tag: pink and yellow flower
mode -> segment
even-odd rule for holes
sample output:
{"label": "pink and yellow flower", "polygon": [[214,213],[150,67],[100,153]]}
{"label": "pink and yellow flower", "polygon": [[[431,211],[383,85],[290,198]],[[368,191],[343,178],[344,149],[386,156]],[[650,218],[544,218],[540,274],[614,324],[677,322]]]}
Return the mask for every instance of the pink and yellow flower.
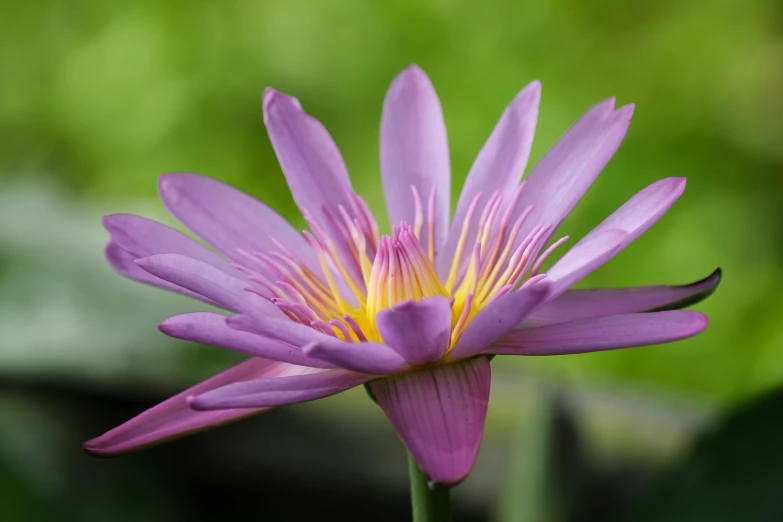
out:
{"label": "pink and yellow flower", "polygon": [[684,178],[663,179],[640,191],[568,251],[544,274],[541,265],[568,237],[553,240],[556,230],[617,150],[629,126],[633,105],[615,109],[611,99],[590,108],[520,184],[531,148],[540,98],[540,83],[532,82],[509,105],[474,163],[450,221],[451,177],[446,131],[438,98],[425,73],[413,65],[394,79],[384,102],[380,134],[381,173],[392,230],[382,237],[370,208],[353,190],[340,153],[322,124],[304,112],[296,99],[270,89],[264,95],[264,120],[288,185],[310,228],[301,235],[266,205],[220,182],[194,175],[164,175],[159,182],[160,196],[169,211],[215,251],[164,225],[131,215],[110,215],[103,221],[112,238],[105,251],[113,268],[126,277],[192,297],[230,312],[228,316],[213,312],[188,313],[168,319],[158,327],[169,336],[225,348],[252,356],[249,360],[178,395],[84,445],[89,452],[105,455],[122,453],[279,406],[324,398],[365,383],[410,453],[431,480],[451,485],[469,474],[480,445],[489,400],[491,355],[560,355],[670,342],[696,335],[708,325],[701,313],[676,310],[707,296],[717,287],[720,272],[689,286],[577,290],[569,289],[632,242],[667,211],[685,188]]}

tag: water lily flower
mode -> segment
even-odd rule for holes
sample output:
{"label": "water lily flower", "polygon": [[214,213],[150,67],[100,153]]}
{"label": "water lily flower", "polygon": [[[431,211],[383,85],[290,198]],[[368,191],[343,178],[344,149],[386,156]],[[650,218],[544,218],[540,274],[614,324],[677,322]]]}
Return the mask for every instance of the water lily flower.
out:
{"label": "water lily flower", "polygon": [[676,310],[708,296],[719,282],[720,272],[691,285],[612,289],[574,290],[570,288],[633,242],[668,210],[685,188],[684,178],[662,179],[643,189],[540,274],[542,265],[568,238],[555,238],[556,230],[615,153],[627,131],[634,108],[629,105],[616,109],[613,98],[588,109],[522,182],[538,116],[540,84],[533,81],[511,102],[473,164],[450,221],[451,175],[446,129],[436,91],[422,70],[413,65],[394,78],[384,101],[380,133],[380,167],[392,233],[382,236],[369,206],[354,192],[341,155],[325,128],[291,97],[270,89],[263,96],[264,122],[290,189],[310,228],[301,235],[263,203],[218,181],[191,174],[164,175],[159,182],[160,197],[171,214],[213,248],[214,252],[174,229],[138,216],[113,214],[103,221],[111,237],[105,253],[114,270],[129,278],[191,297],[227,311],[230,316],[210,311],[173,316],[158,327],[170,336],[248,354],[252,358],[163,402],[124,424],[85,444],[87,451],[101,455],[119,454],[231,421],[278,406],[323,398],[365,384],[416,462],[431,481],[450,485],[464,479],[474,464],[482,436],[490,392],[490,360],[493,355],[562,355],[672,342],[700,333],[708,324],[701,312]]}

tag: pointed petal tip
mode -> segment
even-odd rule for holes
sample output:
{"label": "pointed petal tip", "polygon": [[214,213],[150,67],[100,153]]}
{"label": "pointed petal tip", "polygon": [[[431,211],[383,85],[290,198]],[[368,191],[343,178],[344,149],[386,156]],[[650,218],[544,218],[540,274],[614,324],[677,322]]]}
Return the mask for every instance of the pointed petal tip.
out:
{"label": "pointed petal tip", "polygon": [[162,200],[166,206],[179,204],[181,200],[181,194],[182,188],[186,183],[191,182],[199,178],[208,179],[195,174],[177,173],[162,174],[158,178],[158,190]]}
{"label": "pointed petal tip", "polygon": [[122,233],[128,227],[141,222],[150,223],[151,220],[137,215],[125,213],[117,213],[113,214],[105,215],[101,218],[101,222],[105,230],[112,236],[118,233]]}
{"label": "pointed petal tip", "polygon": [[185,181],[196,178],[203,178],[203,176],[189,173],[165,173],[158,176],[158,187],[169,189],[175,188]]}
{"label": "pointed petal tip", "polygon": [[113,442],[107,438],[106,434],[97,437],[89,440],[82,444],[82,448],[85,453],[91,456],[101,458],[106,458],[115,457],[134,452],[148,447],[155,444],[151,443],[137,445],[120,442]]}
{"label": "pointed petal tip", "polygon": [[264,91],[262,98],[264,118],[266,122],[276,109],[284,110],[293,108],[296,111],[302,111],[302,106],[298,99],[269,87],[267,87]]}
{"label": "pointed petal tip", "polygon": [[616,99],[613,95],[612,97],[606,99],[593,106],[588,112],[594,112],[602,118],[602,119],[614,113],[616,103]]}
{"label": "pointed petal tip", "polygon": [[104,229],[111,234],[112,232],[111,228],[115,226],[117,220],[117,216],[121,216],[123,214],[109,214],[111,215],[106,215],[101,218],[101,222]]}
{"label": "pointed petal tip", "polygon": [[191,409],[197,411],[204,411],[203,406],[198,400],[198,396],[192,395],[188,395],[185,399],[187,406]]}
{"label": "pointed petal tip", "polygon": [[99,442],[100,438],[96,438],[87,441],[82,444],[82,448],[84,452],[92,456],[99,457],[107,457],[112,455],[112,453],[107,451],[101,446]]}
{"label": "pointed petal tip", "polygon": [[400,72],[392,81],[388,91],[387,97],[396,98],[404,94],[409,89],[416,91],[422,90],[431,91],[435,90],[427,74],[422,68],[415,64],[411,64]]}
{"label": "pointed petal tip", "polygon": [[630,121],[630,120],[634,113],[635,109],[635,104],[631,103],[621,107],[615,113],[617,120],[626,120]]}
{"label": "pointed petal tip", "polygon": [[262,103],[265,111],[267,107],[278,93],[278,91],[271,87],[268,87],[264,89],[262,97]]}
{"label": "pointed petal tip", "polygon": [[247,325],[249,320],[250,320],[249,316],[242,314],[236,314],[238,315],[227,316],[225,320],[227,326],[233,329],[243,331],[247,329]]}
{"label": "pointed petal tip", "polygon": [[511,110],[517,113],[521,116],[525,116],[532,110],[537,116],[538,106],[540,103],[542,88],[541,82],[538,80],[533,80],[518,93],[512,101],[507,110]]}
{"label": "pointed petal tip", "polygon": [[704,278],[687,285],[683,285],[684,288],[704,287],[704,291],[700,295],[700,300],[710,296],[718,287],[722,279],[722,267],[718,267],[710,274]]}
{"label": "pointed petal tip", "polygon": [[538,102],[540,100],[542,89],[542,84],[540,80],[536,79],[528,84],[520,93],[520,95],[525,95],[529,96],[533,98]]}
{"label": "pointed petal tip", "polygon": [[150,271],[148,269],[155,265],[154,258],[158,256],[152,255],[154,256],[150,256],[137,259],[133,260],[135,264],[146,271]]}
{"label": "pointed petal tip", "polygon": [[169,318],[163,321],[157,325],[157,329],[163,334],[171,337],[176,337],[172,334],[174,334],[176,330],[176,325],[179,323],[178,318],[182,317],[181,315]]}
{"label": "pointed petal tip", "polygon": [[404,69],[398,76],[399,77],[404,75],[414,77],[423,78],[427,78],[426,72],[421,68],[418,64],[412,63]]}

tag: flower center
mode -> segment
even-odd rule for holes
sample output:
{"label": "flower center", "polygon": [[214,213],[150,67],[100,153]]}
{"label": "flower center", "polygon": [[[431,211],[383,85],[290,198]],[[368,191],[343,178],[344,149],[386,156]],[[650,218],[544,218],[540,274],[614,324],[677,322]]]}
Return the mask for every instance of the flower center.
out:
{"label": "flower center", "polygon": [[425,252],[410,225],[404,222],[400,226],[394,227],[391,236],[384,236],[380,239],[377,252],[367,283],[367,296],[364,308],[364,313],[369,321],[373,322],[377,313],[398,303],[410,300],[416,301],[435,296],[451,297],[440,281],[431,260]]}
{"label": "flower center", "polygon": [[[536,275],[546,257],[568,237],[562,238],[538,256],[549,235],[550,227],[536,226],[524,237],[519,233],[533,207],[518,211],[517,205],[523,186],[508,199],[497,193],[488,199],[479,218],[475,219],[483,195],[479,193],[471,203],[464,220],[445,282],[439,277],[435,265],[433,194],[429,199],[426,217],[417,191],[412,187],[415,210],[414,224],[402,223],[392,229],[391,235],[378,238],[377,225],[363,201],[356,195],[350,211],[339,206],[339,218],[331,212],[327,223],[317,223],[306,213],[312,232],[303,232],[320,261],[320,276],[280,245],[279,251],[245,254],[265,269],[263,275],[251,267],[240,267],[259,288],[248,289],[268,299],[292,320],[308,325],[322,332],[350,342],[382,341],[375,326],[375,317],[380,312],[402,302],[443,296],[452,302],[452,346],[472,319],[492,302],[520,285],[527,278],[528,283],[543,277]],[[428,229],[426,251],[419,239],[425,223]]]}

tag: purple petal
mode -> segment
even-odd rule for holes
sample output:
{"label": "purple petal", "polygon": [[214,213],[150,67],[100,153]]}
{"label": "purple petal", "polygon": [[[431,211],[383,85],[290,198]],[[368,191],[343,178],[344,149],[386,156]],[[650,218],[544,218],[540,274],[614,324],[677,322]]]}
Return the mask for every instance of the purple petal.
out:
{"label": "purple petal", "polygon": [[553,288],[549,298],[553,299],[601,266],[623,248],[627,234],[624,230],[608,229],[595,234],[591,233],[569,250],[547,273],[547,280],[552,283]]}
{"label": "purple petal", "polygon": [[315,370],[317,373],[288,377],[254,380],[232,384],[201,394],[188,397],[190,407],[200,411],[239,408],[255,408],[279,406],[309,401],[326,397],[342,392],[368,381],[371,377],[340,369],[335,370]]}
{"label": "purple petal", "polygon": [[398,304],[377,314],[375,318],[375,325],[383,341],[413,365],[422,365],[434,362],[441,358],[448,348],[451,334],[451,306],[448,300],[441,296],[437,296],[419,301],[409,301]]}
{"label": "purple petal", "polygon": [[340,206],[349,211],[354,208],[353,191],[344,162],[336,145],[322,124],[302,110],[301,106],[296,99],[268,88],[264,94],[264,118],[270,139],[294,199],[301,210],[312,217],[332,238],[344,264],[356,281],[363,281],[360,268],[348,249],[342,233],[336,226],[331,216],[340,216]]}
{"label": "purple petal", "polygon": [[160,254],[136,260],[136,263],[144,270],[153,275],[187,289],[214,301],[223,307],[235,312],[255,315],[268,315],[274,317],[286,317],[278,308],[268,301],[253,293],[245,291],[248,286],[247,282],[234,278],[206,263],[177,254]]}
{"label": "purple petal", "polygon": [[369,385],[376,400],[392,424],[411,455],[431,481],[446,484],[457,483],[466,477],[474,464],[481,441],[489,399],[491,376],[489,361],[485,356],[453,364],[441,365],[374,381]]}
{"label": "purple petal", "polygon": [[552,225],[548,235],[550,237],[601,172],[619,147],[628,129],[633,111],[631,104],[614,111],[614,99],[609,99],[593,107],[577,122],[569,130],[535,167],[528,177],[517,207],[520,212],[533,204],[534,208],[521,230],[518,241],[522,241],[536,225]]}
{"label": "purple petal", "polygon": [[126,251],[114,243],[108,243],[105,248],[105,256],[111,267],[118,273],[123,276],[136,281],[180,294],[192,298],[200,300],[214,306],[221,306],[208,298],[157,277],[147,272],[135,263],[137,256]]}
{"label": "purple petal", "polygon": [[238,315],[226,319],[226,324],[233,329],[274,339],[300,348],[315,342],[329,342],[335,338],[320,332],[309,326],[292,321],[287,318],[281,319],[260,316]]}
{"label": "purple petal", "polygon": [[649,286],[632,288],[569,290],[537,309],[524,321],[525,325],[538,326],[561,323],[590,318],[621,314],[673,310],[693,305],[706,298],[716,290],[721,278],[721,270],[717,269],[708,277],[692,284],[679,286]]}
{"label": "purple petal", "polygon": [[[480,192],[487,198],[497,192],[507,198],[518,185],[526,167],[532,145],[537,121],[541,90],[541,83],[535,80],[519,93],[506,109],[475,161],[469,173],[462,190],[448,237],[448,241],[438,265],[439,274],[445,277],[448,272],[469,207]],[[469,235],[466,243],[470,245],[474,243],[476,234],[475,230]]]}
{"label": "purple petal", "polygon": [[[426,223],[430,195],[434,192],[434,207],[433,212],[435,231],[434,245],[436,253],[440,252],[448,230],[450,207],[450,161],[446,129],[439,100],[430,80],[418,66],[412,65],[400,73],[393,81],[385,97],[380,132],[380,150],[381,172],[386,202],[391,224],[395,226],[403,221],[413,224],[415,220],[415,207],[411,186],[415,187],[419,195]],[[423,226],[420,239],[425,248],[429,241],[429,227]]]}
{"label": "purple petal", "polygon": [[470,322],[448,355],[449,360],[457,360],[467,358],[480,353],[516,326],[534,309],[545,301],[551,291],[551,285],[546,281],[542,281],[535,284],[517,290],[493,301]]}
{"label": "purple petal", "polygon": [[620,229],[627,232],[626,245],[631,243],[662,217],[682,194],[685,190],[686,178],[667,178],[655,182],[639,192],[632,197],[597,227],[593,232],[599,232],[605,229]]}
{"label": "purple petal", "polygon": [[[586,236],[547,273],[551,281],[563,280],[561,283],[556,283],[554,296],[558,295],[606,262],[636,239],[661,217],[681,195],[685,188],[685,178],[667,178],[654,183],[636,194]],[[601,256],[593,256],[597,246],[606,239],[595,241],[595,239],[618,230],[625,234],[617,246],[610,245]],[[585,253],[581,249],[587,245],[592,252],[586,256],[593,257],[593,262],[589,264],[584,262]],[[577,272],[573,263],[576,259]],[[576,250],[577,254],[571,255]]]}
{"label": "purple petal", "polygon": [[514,355],[557,355],[574,354],[667,343],[691,337],[703,331],[708,326],[708,320],[703,314],[691,311],[666,311],[658,312],[608,316],[528,329],[512,331],[490,348],[486,353]]}
{"label": "purple petal", "polygon": [[312,371],[312,369],[260,359],[250,359],[187,390],[159,404],[99,437],[85,443],[84,447],[87,452],[97,455],[107,456],[125,453],[237,420],[262,411],[262,409],[243,409],[215,412],[195,412],[187,406],[186,397],[203,393],[232,383],[259,378],[288,376]]}
{"label": "purple petal", "polygon": [[307,357],[300,348],[277,340],[233,329],[226,324],[226,316],[209,312],[194,312],[180,315],[170,318],[158,325],[159,330],[170,337],[214,346],[243,353],[252,356],[296,365],[320,368],[333,368],[333,365]]}
{"label": "purple petal", "polygon": [[238,253],[239,249],[249,252],[265,252],[280,249],[273,240],[277,241],[290,251],[316,273],[320,273],[318,261],[313,251],[301,235],[278,214],[254,198],[230,186],[206,177],[190,174],[172,174],[159,177],[159,190],[162,201],[172,215],[209,244],[237,263],[247,263],[248,259]]}
{"label": "purple petal", "polygon": [[308,356],[354,372],[376,375],[385,375],[404,370],[408,365],[403,357],[391,348],[382,344],[373,342],[349,343],[336,339],[311,343],[303,348],[302,352]]}
{"label": "purple petal", "polygon": [[104,228],[110,233],[112,242],[135,257],[136,259],[153,255],[171,253],[180,254],[207,263],[222,271],[240,278],[244,277],[241,272],[233,267],[221,257],[179,231],[143,217],[126,214],[107,215],[103,219]]}

